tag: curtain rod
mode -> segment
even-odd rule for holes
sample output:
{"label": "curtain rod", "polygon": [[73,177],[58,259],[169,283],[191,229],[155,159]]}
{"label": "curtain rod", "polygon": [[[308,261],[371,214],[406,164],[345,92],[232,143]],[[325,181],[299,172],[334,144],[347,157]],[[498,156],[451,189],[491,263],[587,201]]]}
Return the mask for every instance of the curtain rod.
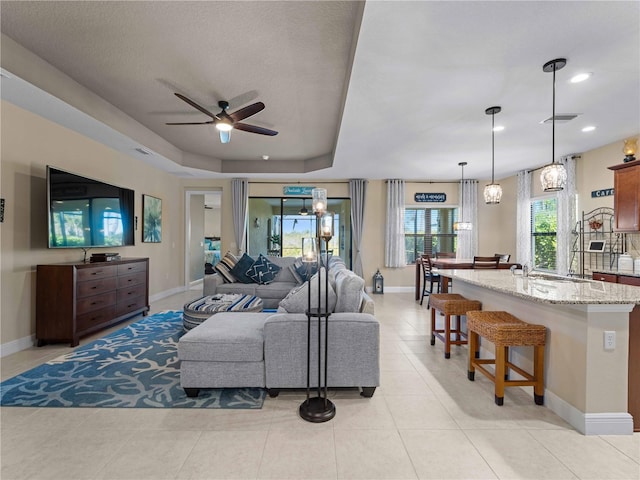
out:
{"label": "curtain rod", "polygon": [[[453,180],[451,181],[405,181],[405,183],[412,184],[453,184],[460,183],[460,180]],[[478,180],[470,179],[464,179],[467,181],[473,181],[478,182]],[[389,180],[385,180],[385,183],[388,183]]]}
{"label": "curtain rod", "polygon": [[317,181],[311,180],[308,182],[302,182],[298,181],[294,182],[272,181],[249,181],[250,184],[295,184],[300,185],[303,183],[311,183],[334,184],[348,184],[348,181]]}

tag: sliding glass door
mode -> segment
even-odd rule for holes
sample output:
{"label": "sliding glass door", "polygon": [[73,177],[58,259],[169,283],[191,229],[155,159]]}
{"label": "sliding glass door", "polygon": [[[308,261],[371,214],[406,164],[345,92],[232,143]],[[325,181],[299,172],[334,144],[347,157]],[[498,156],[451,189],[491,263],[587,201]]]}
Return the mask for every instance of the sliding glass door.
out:
{"label": "sliding glass door", "polygon": [[[316,218],[312,211],[310,198],[295,198],[251,197],[248,204],[247,253],[253,257],[257,257],[260,253],[274,256],[301,257],[302,237],[314,237],[316,232]],[[347,265],[351,266],[351,242],[350,199],[334,199],[328,198],[328,210],[334,213],[334,236],[329,243],[329,251],[341,257]],[[323,242],[322,249],[326,247]]]}

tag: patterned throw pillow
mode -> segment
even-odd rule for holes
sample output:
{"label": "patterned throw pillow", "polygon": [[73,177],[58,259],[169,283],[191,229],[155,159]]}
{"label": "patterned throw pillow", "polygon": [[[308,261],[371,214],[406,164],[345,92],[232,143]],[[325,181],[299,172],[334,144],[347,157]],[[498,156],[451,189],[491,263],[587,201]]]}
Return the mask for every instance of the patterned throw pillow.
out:
{"label": "patterned throw pillow", "polygon": [[234,283],[237,281],[230,270],[234,267],[238,260],[231,252],[227,252],[223,258],[214,266],[214,270],[222,277],[225,283]]}
{"label": "patterned throw pillow", "polygon": [[260,254],[258,258],[247,271],[246,275],[251,278],[255,282],[259,284],[268,284],[272,282],[279,271],[282,268],[270,262],[267,258]]}
{"label": "patterned throw pillow", "polygon": [[253,279],[246,275],[246,273],[250,268],[253,264],[255,260],[247,254],[245,252],[243,255],[237,262],[233,267],[230,272],[233,276],[238,281],[245,284],[250,284],[254,283]]}
{"label": "patterned throw pillow", "polygon": [[303,262],[301,257],[299,257],[288,267],[290,271],[295,278],[298,284],[301,284],[308,280],[309,278],[317,272],[317,263],[309,264]]}

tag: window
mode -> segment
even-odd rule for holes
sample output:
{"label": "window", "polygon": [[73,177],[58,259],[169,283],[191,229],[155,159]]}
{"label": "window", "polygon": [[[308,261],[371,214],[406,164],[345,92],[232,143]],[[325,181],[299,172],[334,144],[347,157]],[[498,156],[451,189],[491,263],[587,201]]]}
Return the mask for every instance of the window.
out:
{"label": "window", "polygon": [[423,253],[434,255],[438,252],[455,252],[457,244],[457,238],[453,230],[453,225],[457,218],[458,208],[405,208],[404,224],[406,263],[411,265]]}
{"label": "window", "polygon": [[[297,257],[301,256],[302,238],[307,237],[314,237],[316,233],[316,217],[311,211],[311,198],[298,198],[288,197],[284,198],[250,197],[248,204],[247,253],[256,258],[260,253],[274,256]],[[340,256],[347,265],[351,265],[351,248],[350,199],[328,198],[328,210],[334,213],[334,235],[329,243],[329,250],[333,255]],[[300,211],[304,208],[308,211],[308,215],[301,215]],[[321,249],[325,250],[325,245],[323,240]]]}
{"label": "window", "polygon": [[557,229],[557,200],[555,197],[531,201],[531,220],[532,246],[533,268],[552,271],[556,271],[556,263],[557,241],[556,233]]}

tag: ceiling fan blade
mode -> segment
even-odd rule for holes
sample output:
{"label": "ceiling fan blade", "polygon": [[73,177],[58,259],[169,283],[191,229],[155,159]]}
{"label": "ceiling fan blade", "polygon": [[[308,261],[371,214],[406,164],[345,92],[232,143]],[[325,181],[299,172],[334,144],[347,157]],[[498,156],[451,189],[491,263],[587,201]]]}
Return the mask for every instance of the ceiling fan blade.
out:
{"label": "ceiling fan blade", "polygon": [[276,131],[252,125],[236,122],[234,124],[234,128],[240,130],[248,132],[254,133],[271,136],[275,136],[279,133]]}
{"label": "ceiling fan blade", "polygon": [[185,96],[181,94],[176,92],[175,95],[179,98],[198,110],[214,119],[219,119],[220,118],[206,109]]}
{"label": "ceiling fan blade", "polygon": [[236,122],[240,121],[259,112],[265,108],[264,102],[258,102],[243,108],[233,113],[228,115]]}
{"label": "ceiling fan blade", "polygon": [[167,125],[200,125],[211,124],[215,123],[213,120],[212,121],[200,122],[171,122],[165,124]]}
{"label": "ceiling fan blade", "polygon": [[222,144],[225,144],[230,142],[230,137],[231,131],[220,131],[220,139]]}

